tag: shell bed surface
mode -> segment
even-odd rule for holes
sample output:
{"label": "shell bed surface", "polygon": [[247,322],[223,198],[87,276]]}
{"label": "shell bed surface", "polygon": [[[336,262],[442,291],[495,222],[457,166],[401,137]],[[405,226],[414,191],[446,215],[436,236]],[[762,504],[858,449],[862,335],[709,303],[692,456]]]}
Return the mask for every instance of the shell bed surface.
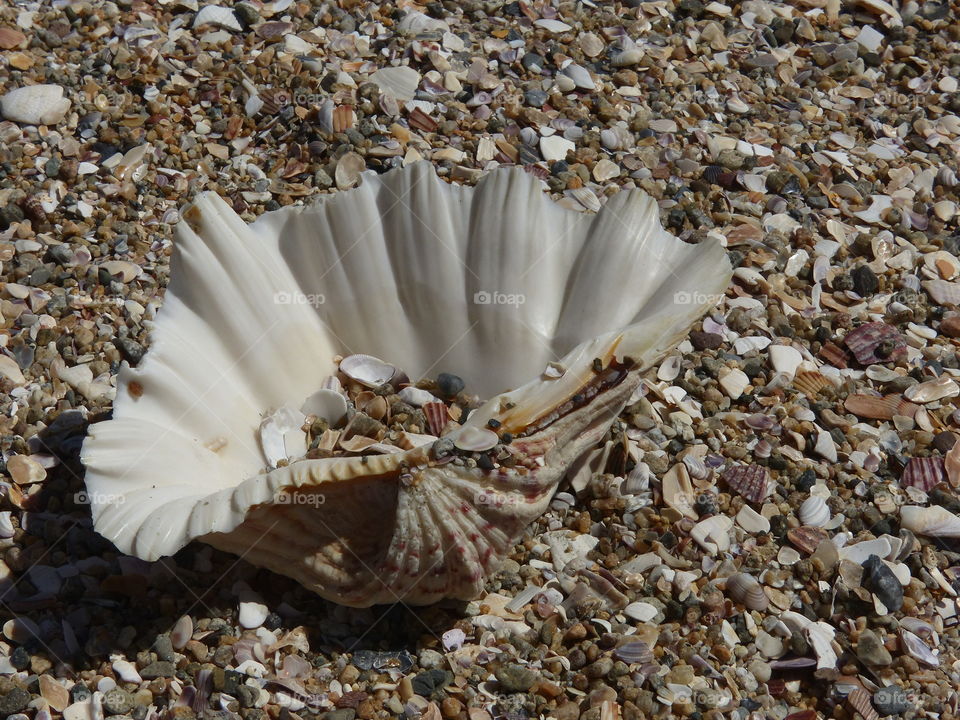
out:
{"label": "shell bed surface", "polygon": [[[0,716],[15,720],[205,718],[273,720],[725,718],[793,720],[957,717],[960,632],[957,621],[960,462],[956,342],[960,334],[957,2],[873,0],[778,3],[765,1],[439,3],[309,2],[51,2],[0,4]],[[200,192],[221,196],[246,225],[275,210],[362,185],[361,173],[414,165],[431,162],[445,183],[469,186],[498,166],[516,166],[543,180],[553,201],[592,214],[635,187],[654,198],[665,229],[686,241],[721,241],[736,272],[733,283],[679,345],[645,373],[642,388],[514,542],[473,600],[352,608],[322,598],[299,581],[198,540],[155,562],[124,554],[95,530],[80,452],[89,427],[105,424],[118,396],[122,363],[141,370],[159,348],[151,330],[176,279],[174,228]],[[311,386],[250,422],[251,464],[267,472],[259,423],[288,427],[280,408],[337,411],[370,399],[321,393],[340,356],[371,354],[429,384],[443,371],[458,372],[477,402],[538,377],[563,381],[558,359],[531,354],[523,378],[490,388],[491,375],[425,365],[358,342],[351,350],[301,348],[311,364]],[[230,295],[228,304],[247,329],[254,327],[245,298]],[[157,466],[167,479],[183,472],[175,451]],[[236,409],[195,392],[218,418]],[[465,440],[475,449],[491,442],[480,429]],[[271,435],[271,458],[288,449]]]}

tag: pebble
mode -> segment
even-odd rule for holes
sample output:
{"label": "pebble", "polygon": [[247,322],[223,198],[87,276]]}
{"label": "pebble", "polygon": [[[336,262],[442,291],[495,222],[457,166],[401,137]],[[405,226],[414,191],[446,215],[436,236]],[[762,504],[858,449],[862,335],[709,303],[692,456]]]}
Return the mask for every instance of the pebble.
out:
{"label": "pebble", "polygon": [[501,667],[496,673],[497,680],[502,691],[509,693],[527,692],[538,679],[537,673],[533,670],[527,667],[512,663],[508,663]]}
{"label": "pebble", "polygon": [[31,694],[27,691],[18,687],[14,687],[0,697],[0,715],[7,717],[26,709],[31,700]]}
{"label": "pebble", "polygon": [[445,398],[454,398],[465,389],[465,383],[463,379],[456,375],[448,373],[440,373],[436,378],[437,388],[441,396]]}
{"label": "pebble", "polygon": [[877,555],[870,555],[864,563],[863,586],[875,594],[889,611],[896,612],[903,606],[904,600],[903,586],[894,574]]}
{"label": "pebble", "polygon": [[857,657],[866,664],[871,667],[884,667],[890,665],[893,661],[892,656],[876,633],[870,629],[866,629],[860,633],[856,649]]}
{"label": "pebble", "polygon": [[174,677],[176,671],[174,663],[166,661],[157,661],[149,664],[140,670],[141,677],[146,680],[151,680],[159,678],[169,678]]}
{"label": "pebble", "polygon": [[134,704],[134,700],[130,693],[120,688],[114,688],[104,694],[102,702],[105,712],[109,715],[125,715],[130,712]]}

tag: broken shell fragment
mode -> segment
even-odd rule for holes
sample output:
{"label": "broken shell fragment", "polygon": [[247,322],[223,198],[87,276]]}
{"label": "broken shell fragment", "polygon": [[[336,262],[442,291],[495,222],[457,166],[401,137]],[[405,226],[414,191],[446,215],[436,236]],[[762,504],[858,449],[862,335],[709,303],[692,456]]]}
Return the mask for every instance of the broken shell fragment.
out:
{"label": "broken shell fragment", "polygon": [[0,115],[11,121],[32,125],[55,125],[61,122],[69,109],[71,104],[69,99],[63,97],[64,91],[63,87],[53,84],[42,84],[22,87],[11,90],[0,97]]}
{"label": "broken shell fragment", "polygon": [[916,403],[924,404],[947,398],[957,397],[960,393],[960,386],[950,377],[945,375],[938,378],[913,385],[904,390],[904,397]]}
{"label": "broken shell fragment", "polygon": [[686,517],[696,520],[700,515],[692,508],[695,501],[695,494],[687,468],[684,463],[677,463],[664,476],[662,480],[662,491],[664,502],[670,507],[676,510]]}
{"label": "broken shell fragment", "polygon": [[729,531],[732,527],[733,523],[732,519],[724,515],[715,515],[697,523],[690,531],[690,536],[707,552],[715,554],[729,550],[730,546],[730,536]]}
{"label": "broken shell fragment", "polygon": [[882,322],[866,323],[851,331],[844,338],[845,345],[863,366],[899,361],[907,356],[906,342],[901,334],[892,326]]}
{"label": "broken shell fragment", "polygon": [[325,419],[332,425],[337,425],[345,419],[347,412],[347,402],[342,393],[329,389],[322,388],[306,399],[299,411],[306,416],[312,416]]}
{"label": "broken shell fragment", "polygon": [[821,528],[809,526],[801,526],[787,531],[787,539],[797,548],[807,554],[811,554],[816,551],[821,542],[828,539],[828,535],[826,531]]}
{"label": "broken shell fragment", "polygon": [[736,465],[727,469],[722,476],[727,485],[752,503],[761,503],[769,493],[767,468],[756,464]]}
{"label": "broken shell fragment", "polygon": [[[659,365],[725,288],[732,274],[723,246],[715,240],[689,245],[661,229],[657,202],[637,190],[609,195],[594,222],[551,203],[537,178],[518,168],[499,168],[469,187],[441,180],[426,162],[383,173],[361,172],[356,189],[323,195],[310,205],[266,212],[250,227],[221,198],[202,193],[177,227],[170,282],[152,330],[152,347],[137,366],[121,368],[111,420],[91,424],[82,450],[94,527],[124,552],[149,560],[172,554],[195,538],[287,576],[326,598],[357,608],[398,601],[424,605],[445,598],[474,599],[530,524],[546,510],[562,477],[599,442],[640,385],[642,371]],[[405,432],[393,446],[358,431],[327,429],[313,439],[319,458],[305,452],[304,410],[320,415],[318,391],[330,376],[373,390],[404,387],[408,376],[427,377],[438,360],[485,399],[440,439]],[[525,292],[525,302],[508,312],[485,299],[486,287]],[[457,458],[457,453],[488,452],[508,433],[511,463],[484,470],[497,458]],[[523,280],[530,257],[549,257],[551,270],[535,283]],[[278,293],[324,296],[323,303],[277,302]],[[377,391],[358,403],[377,416],[385,409]],[[551,361],[565,368],[560,378],[541,377]],[[715,546],[730,535],[718,531],[707,535]],[[259,434],[261,449],[237,440]],[[362,455],[334,453],[344,442]],[[557,331],[545,337],[529,330],[547,326]],[[698,300],[680,305],[672,300],[681,294]],[[563,236],[565,251],[557,254],[554,239]]]}
{"label": "broken shell fragment", "polygon": [[915,506],[904,506],[900,508],[901,522],[902,527],[916,534],[932,537],[948,537],[953,538],[960,537],[960,518],[942,507],[938,506],[925,507]]}
{"label": "broken shell fragment", "polygon": [[918,488],[924,492],[928,492],[946,479],[946,475],[943,457],[914,457],[907,462],[900,479],[901,486]]}

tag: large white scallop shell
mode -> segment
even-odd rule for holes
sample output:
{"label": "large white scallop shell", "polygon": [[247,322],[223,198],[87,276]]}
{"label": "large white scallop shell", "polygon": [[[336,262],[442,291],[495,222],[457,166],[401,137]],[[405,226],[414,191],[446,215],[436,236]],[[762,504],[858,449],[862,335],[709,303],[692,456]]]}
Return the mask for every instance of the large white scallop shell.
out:
{"label": "large white scallop shell", "polygon": [[[92,425],[82,453],[95,528],[124,551],[151,560],[173,553],[196,538],[290,577],[327,598],[352,606],[474,597],[532,520],[544,511],[567,468],[599,441],[640,382],[640,372],[665,356],[728,283],[732,272],[720,244],[687,245],[661,229],[656,202],[638,190],[618,193],[595,216],[564,210],[544,195],[540,181],[519,169],[496,170],[471,187],[446,184],[425,163],[378,176],[367,172],[358,188],[323,197],[314,205],[267,213],[249,227],[217,195],[200,195],[179,224],[168,289],[143,362],[120,372],[112,420]],[[469,415],[465,428],[495,428],[514,437],[509,447],[524,471],[490,472],[440,456],[445,439],[392,454],[298,460],[269,471],[257,437],[262,418],[277,408],[299,408],[336,369],[334,357],[348,353],[369,353],[409,373],[411,381],[446,370],[467,379],[469,389],[491,399]],[[565,371],[560,378],[542,378],[542,369],[559,358]],[[595,394],[579,395],[588,381],[607,383]]]}

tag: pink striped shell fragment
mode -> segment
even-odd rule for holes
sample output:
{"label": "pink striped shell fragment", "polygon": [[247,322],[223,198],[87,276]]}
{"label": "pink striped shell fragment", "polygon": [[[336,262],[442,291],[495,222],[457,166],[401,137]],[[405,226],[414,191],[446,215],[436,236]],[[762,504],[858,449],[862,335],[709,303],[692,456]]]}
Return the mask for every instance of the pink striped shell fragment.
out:
{"label": "pink striped shell fragment", "polygon": [[861,365],[879,364],[898,361],[906,357],[906,343],[902,335],[892,326],[882,322],[874,322],[861,325],[848,333],[843,342]]}
{"label": "pink striped shell fragment", "polygon": [[943,457],[914,457],[909,460],[902,473],[899,484],[904,487],[913,487],[928,492],[937,485],[946,480],[946,475]]}
{"label": "pink striped shell fragment", "polygon": [[722,476],[728,487],[744,497],[750,502],[759,503],[765,499],[768,493],[769,486],[767,468],[756,464],[736,465],[727,469]]}

